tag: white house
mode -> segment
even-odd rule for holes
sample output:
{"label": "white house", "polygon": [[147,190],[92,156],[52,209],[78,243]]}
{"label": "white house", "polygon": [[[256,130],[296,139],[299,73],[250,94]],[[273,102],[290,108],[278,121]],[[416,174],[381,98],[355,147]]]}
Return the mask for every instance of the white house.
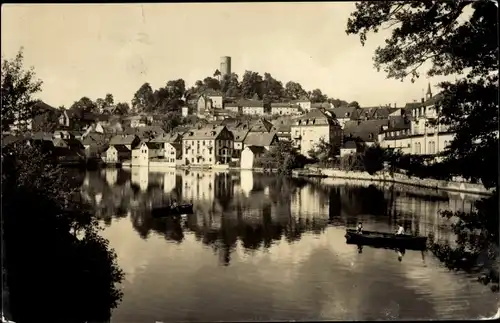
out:
{"label": "white house", "polygon": [[246,146],[241,153],[240,166],[241,169],[251,169],[254,167],[254,163],[256,159],[267,151],[264,147],[252,146]]}
{"label": "white house", "polygon": [[295,147],[298,148],[301,154],[307,157],[309,156],[308,152],[319,144],[322,138],[324,141],[340,148],[342,137],[342,130],[340,125],[336,119],[327,111],[316,109],[312,109],[311,111],[296,119],[294,123],[291,127],[291,136]]}
{"label": "white house", "polygon": [[136,147],[132,149],[132,163],[131,161],[132,166],[149,166],[150,159],[155,158],[163,157],[163,145],[159,143],[155,142],[151,142],[141,141]]}
{"label": "white house", "polygon": [[296,105],[300,106],[301,109],[305,112],[309,112],[311,109],[311,102],[309,99],[305,98],[300,98],[302,99],[296,100],[291,101],[292,104],[296,104]]}
{"label": "white house", "polygon": [[181,114],[183,117],[187,117],[189,114],[189,108],[187,106],[183,106],[181,109]]}
{"label": "white house", "polygon": [[271,114],[274,115],[281,115],[285,116],[294,115],[298,115],[299,113],[300,106],[295,104],[287,103],[271,103]]}
{"label": "white house", "polygon": [[125,160],[130,160],[131,156],[131,151],[124,145],[115,145],[113,146],[109,146],[105,153],[104,160],[106,163],[110,163],[111,164],[123,162]]}

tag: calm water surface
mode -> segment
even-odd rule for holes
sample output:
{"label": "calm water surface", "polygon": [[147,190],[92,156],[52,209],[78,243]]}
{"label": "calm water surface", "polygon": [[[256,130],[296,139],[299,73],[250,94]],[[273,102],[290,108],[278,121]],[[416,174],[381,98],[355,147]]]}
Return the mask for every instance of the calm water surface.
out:
{"label": "calm water surface", "polygon": [[[498,307],[498,296],[470,276],[449,271],[429,253],[407,251],[401,262],[394,251],[365,247],[360,254],[355,246],[345,245],[345,228],[362,221],[367,230],[393,231],[396,220],[403,221],[407,229],[421,235],[433,234],[440,241],[453,243],[454,239],[447,221],[436,215],[439,209],[469,210],[475,197],[396,187],[386,189],[360,182],[348,182],[329,179],[312,183],[284,179],[246,171],[241,173],[188,171],[148,172],[148,169],[108,170],[86,173],[82,189],[83,196],[91,202],[107,227],[103,233],[117,253],[119,266],[127,273],[123,285],[124,299],[113,314],[112,322],[286,320],[465,319],[494,315]],[[196,213],[177,221],[170,219],[151,219],[150,208],[167,204],[171,198],[181,201],[193,201]]]}

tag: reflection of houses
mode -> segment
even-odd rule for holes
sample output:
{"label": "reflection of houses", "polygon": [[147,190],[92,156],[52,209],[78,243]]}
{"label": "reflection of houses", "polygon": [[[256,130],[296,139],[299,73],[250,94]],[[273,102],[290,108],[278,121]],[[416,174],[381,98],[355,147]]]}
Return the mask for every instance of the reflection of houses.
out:
{"label": "reflection of houses", "polygon": [[291,134],[294,145],[302,155],[309,156],[308,153],[311,149],[314,149],[321,139],[335,146],[340,147],[342,135],[341,128],[338,122],[329,112],[318,109],[314,109],[304,115],[296,119],[291,128]]}
{"label": "reflection of houses", "polygon": [[114,168],[109,168],[105,169],[105,177],[106,181],[110,186],[114,186],[117,182],[118,176],[118,169]]}
{"label": "reflection of houses", "polygon": [[233,133],[228,130],[225,126],[217,126],[215,125],[211,127],[206,127],[199,129],[193,129],[184,135],[183,140],[183,158],[186,165],[205,165],[228,164],[231,159],[233,147]]}
{"label": "reflection of houses", "polygon": [[163,189],[165,193],[169,193],[170,192],[176,188],[176,171],[174,170],[169,170],[164,172],[163,173]]}
{"label": "reflection of houses", "polygon": [[329,214],[329,208],[328,203],[322,202],[321,190],[315,189],[312,185],[308,185],[297,189],[294,195],[292,195],[291,209],[292,215],[301,218],[318,218],[324,217],[328,218]]}
{"label": "reflection of houses", "polygon": [[240,181],[241,189],[246,196],[250,196],[249,195],[252,190],[254,185],[254,181],[253,172],[250,170],[246,170],[242,169],[240,172]]}
{"label": "reflection of houses", "polygon": [[191,171],[187,171],[183,176],[183,188],[182,186],[183,197],[185,200],[202,201],[206,201],[213,202],[215,194],[214,185],[214,179],[215,173],[213,172]]}
{"label": "reflection of houses", "polygon": [[133,168],[131,170],[131,183],[137,185],[142,191],[146,191],[148,187],[149,181],[149,170],[148,168],[140,167]]}

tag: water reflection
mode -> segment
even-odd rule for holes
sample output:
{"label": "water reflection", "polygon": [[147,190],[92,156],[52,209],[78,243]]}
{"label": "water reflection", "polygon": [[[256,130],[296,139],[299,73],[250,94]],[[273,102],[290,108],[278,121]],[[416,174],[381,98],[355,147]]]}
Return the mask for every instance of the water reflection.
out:
{"label": "water reflection", "polygon": [[[368,231],[394,231],[397,220],[403,222],[406,230],[424,235],[431,233],[439,240],[454,242],[454,237],[448,227],[450,221],[437,215],[437,210],[466,208],[472,203],[457,196],[425,195],[398,189],[384,190],[375,185],[310,183],[246,171],[238,172],[171,171],[148,173],[144,170],[107,170],[87,174],[82,183],[82,196],[93,204],[99,217],[110,227],[106,234],[119,255],[118,260],[127,273],[123,306],[117,310],[116,318],[136,321],[296,319],[387,319],[386,310],[401,318],[470,317],[490,309],[491,299],[484,300],[481,293],[468,287],[467,278],[452,277],[435,259],[415,251],[377,249],[345,245],[345,227],[354,227],[360,220]],[[173,199],[194,203],[194,214],[179,218],[156,219],[151,216],[152,207],[167,205]]]}

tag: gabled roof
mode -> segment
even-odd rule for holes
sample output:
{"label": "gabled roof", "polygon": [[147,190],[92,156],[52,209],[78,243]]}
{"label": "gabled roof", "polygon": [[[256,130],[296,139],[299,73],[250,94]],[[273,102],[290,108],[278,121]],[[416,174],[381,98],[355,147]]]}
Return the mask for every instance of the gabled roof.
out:
{"label": "gabled roof", "polygon": [[16,136],[12,135],[8,134],[10,135],[4,136],[2,138],[2,148],[6,147],[6,146],[21,142],[26,140],[26,137],[24,136]]}
{"label": "gabled roof", "polygon": [[234,142],[244,142],[245,139],[249,133],[249,130],[247,129],[236,129],[231,131],[233,134],[234,138]]}
{"label": "gabled roof", "polygon": [[52,141],[53,137],[53,135],[52,133],[40,132],[35,132],[31,134],[30,138],[33,140],[37,140]]}
{"label": "gabled roof", "polygon": [[111,145],[120,145],[118,144],[125,145],[130,145],[135,141],[133,140],[137,140],[139,138],[135,135],[128,135],[122,134],[124,135],[117,135],[111,138],[110,142],[108,143]]}
{"label": "gabled roof", "polygon": [[158,142],[146,141],[141,141],[141,143],[140,144],[136,146],[136,148],[141,146],[145,144],[148,148],[149,149],[161,149],[163,146],[163,144]]}
{"label": "gabled roof", "polygon": [[362,139],[364,141],[368,142],[372,142],[376,140],[379,133],[381,133],[383,126],[389,126],[389,120],[374,120],[352,121],[347,121],[344,126],[344,138],[349,137]]}
{"label": "gabled roof", "polygon": [[130,149],[124,145],[119,144],[117,145],[113,145],[109,147],[113,147],[119,152],[130,152]]}
{"label": "gabled roof", "polygon": [[92,133],[87,134],[81,141],[83,145],[102,145],[106,142],[106,138],[104,134],[99,133],[95,132],[90,132]]}
{"label": "gabled roof", "polygon": [[239,107],[259,107],[263,108],[264,106],[264,105],[263,101],[257,100],[241,100],[237,102],[237,103]]}
{"label": "gabled roof", "polygon": [[206,126],[200,129],[192,129],[186,133],[185,134],[183,138],[183,140],[212,140],[217,138],[220,134],[227,127],[223,126],[214,126],[210,127]]}
{"label": "gabled roof", "polygon": [[275,103],[271,103],[271,108],[292,108],[297,109],[301,106],[299,106],[290,102],[273,102]]}
{"label": "gabled roof", "polygon": [[262,154],[266,152],[267,150],[262,146],[248,146],[245,148],[247,148],[253,152],[251,153],[258,154]]}
{"label": "gabled roof", "polygon": [[343,144],[342,148],[347,149],[357,149],[358,146],[356,141],[352,140],[348,140]]}
{"label": "gabled roof", "polygon": [[351,117],[356,109],[358,109],[355,107],[336,107],[338,108],[328,109],[326,110],[332,112],[335,117],[335,118],[340,119],[351,118]]}
{"label": "gabled roof", "polygon": [[295,124],[305,126],[317,126],[334,125],[338,125],[338,121],[327,111],[322,109],[313,109],[306,114],[294,119],[296,120]]}
{"label": "gabled roof", "polygon": [[259,118],[250,125],[250,131],[253,132],[269,132],[273,128],[273,124],[265,119],[266,118]]}
{"label": "gabled roof", "polygon": [[323,102],[319,103],[312,103],[311,105],[311,109],[322,109],[320,108],[327,109],[332,107],[332,105],[328,102]]}
{"label": "gabled roof", "polygon": [[176,140],[181,139],[182,139],[182,135],[178,133],[164,133],[160,135],[159,135],[149,141],[151,142],[162,143],[167,143],[165,142],[172,143],[176,142]]}
{"label": "gabled roof", "polygon": [[269,133],[255,133],[249,132],[244,141],[245,146],[260,146],[258,147],[270,146],[273,141],[278,139],[275,132]]}

